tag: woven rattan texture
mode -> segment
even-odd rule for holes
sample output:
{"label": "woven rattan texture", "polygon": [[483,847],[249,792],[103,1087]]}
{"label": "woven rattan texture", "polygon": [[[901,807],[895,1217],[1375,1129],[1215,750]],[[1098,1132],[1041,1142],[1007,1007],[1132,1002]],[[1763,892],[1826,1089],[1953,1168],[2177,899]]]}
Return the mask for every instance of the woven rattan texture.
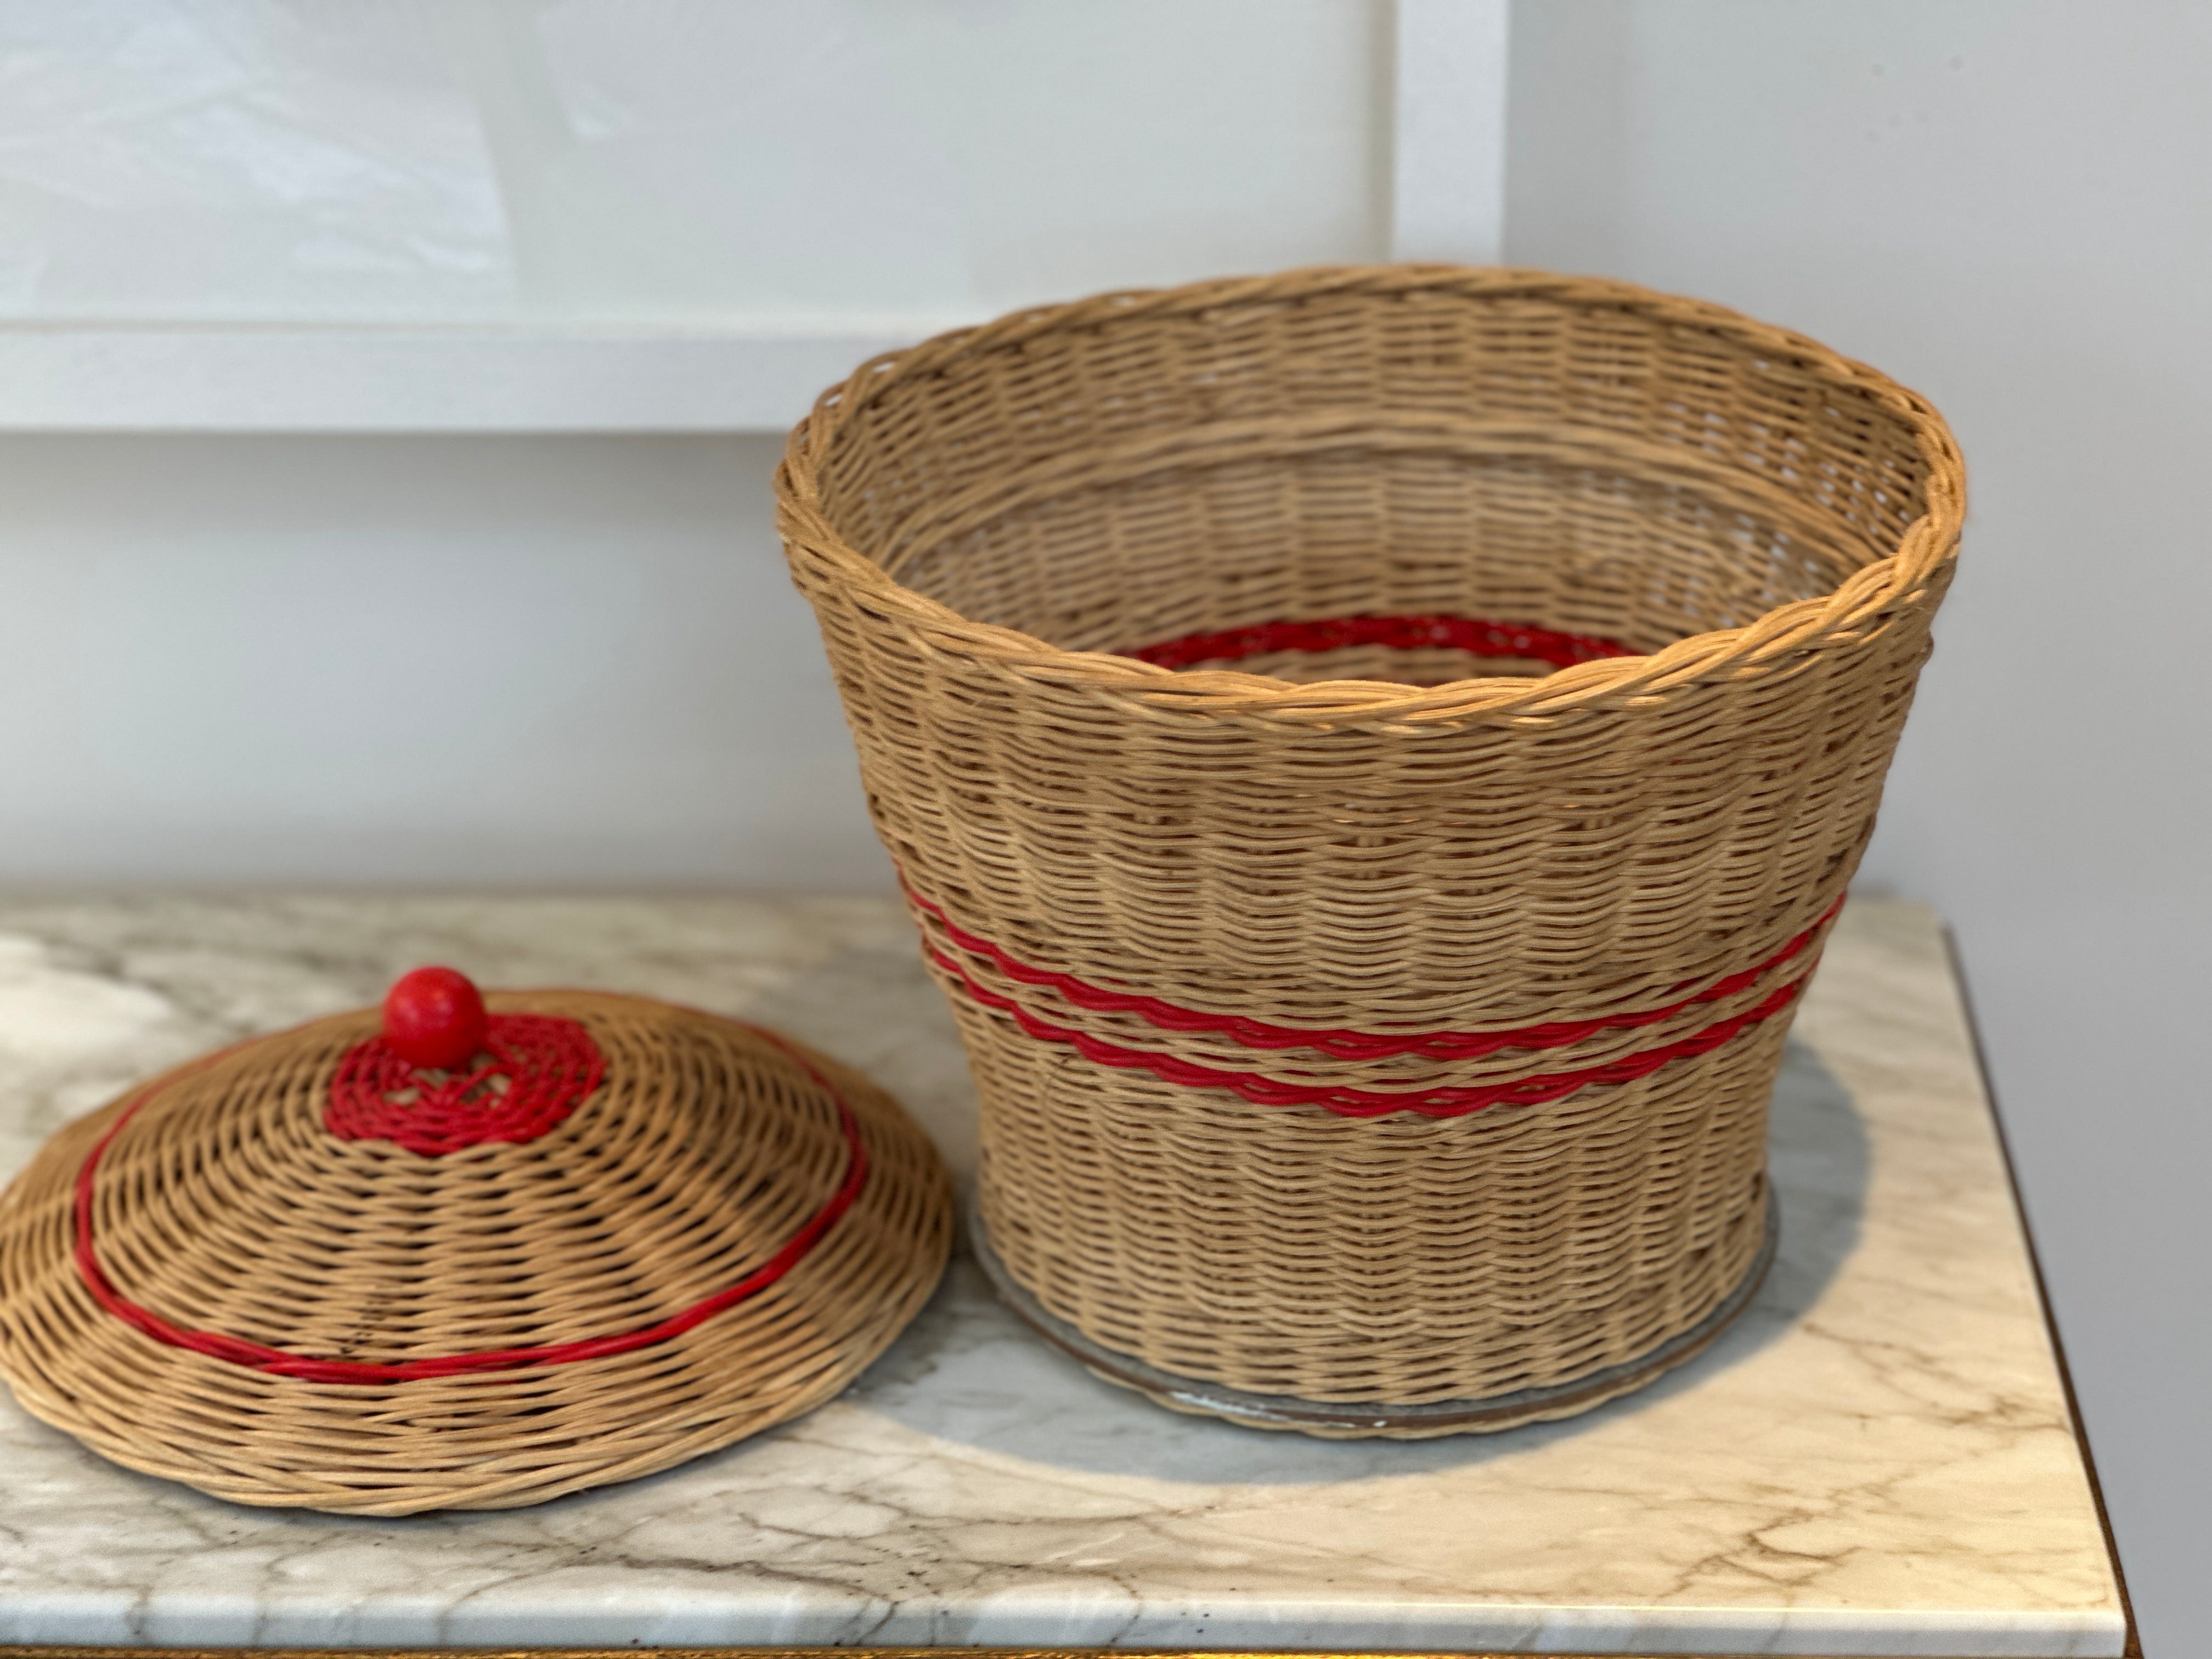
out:
{"label": "woven rattan texture", "polygon": [[[1096,1340],[1177,1375],[1319,1401],[1421,1404],[1560,1382],[1635,1358],[1716,1307],[1759,1246],[1764,1110],[1791,1003],[1639,1079],[1456,1118],[1342,1116],[1161,1080],[1160,1064],[1096,1061],[1060,1039],[1286,1082],[1423,1092],[1589,1069],[1767,1005],[1817,963],[1819,937],[1747,988],[1642,1026],[1605,1024],[1581,1042],[1446,1061],[1252,1048],[1202,1024],[1209,1017],[1322,1032],[1490,1031],[1650,1012],[1769,962],[1829,914],[1859,860],[1955,554],[1964,478],[1948,431],[1922,399],[1812,342],[1713,307],[1595,280],[1440,266],[1325,270],[1098,299],[1012,317],[866,365],[794,432],[778,486],[793,575],[818,612],[880,832],[900,866],[966,1038],[985,1105],[981,1206],[1009,1270],[1049,1310]],[[1285,621],[1436,614],[1515,623],[1623,642],[1639,653],[1568,666],[1363,647],[1172,672],[1116,654],[1188,635]],[[1200,1024],[1083,1007],[1002,962],[1156,999]]]}
{"label": "woven rattan texture", "polygon": [[[931,1146],[896,1104],[857,1073],[732,1022],[647,1000],[578,991],[494,994],[493,1011],[553,1014],[580,1021],[607,1057],[607,1082],[565,1121],[527,1144],[487,1143],[434,1158],[325,1132],[322,1109],[341,1056],[377,1027],[374,1012],[328,1018],[168,1074],[58,1133],[0,1199],[0,1367],[24,1407],[120,1463],[242,1502],[375,1515],[519,1505],[662,1469],[802,1413],[841,1390],[918,1311],[942,1271],[952,1230],[949,1182]],[[95,1304],[72,1258],[72,1184],[97,1139],[134,1099],[152,1094],[99,1162],[94,1199],[100,1261],[120,1291],[176,1323],[306,1354],[375,1362],[577,1341],[653,1325],[713,1296],[771,1258],[841,1185],[850,1157],[837,1102],[809,1065],[852,1109],[869,1162],[859,1197],[793,1269],[767,1288],[671,1340],[614,1357],[368,1387],[280,1377],[151,1340]]]}
{"label": "woven rattan texture", "polygon": [[1002,1262],[1049,1310],[1099,1342],[1170,1372],[1255,1393],[1382,1407],[1477,1399],[1570,1380],[1634,1359],[1702,1320],[1735,1287],[1759,1251],[1765,1218],[1764,1114],[1786,1024],[1775,1020],[1721,1052],[1620,1087],[1586,1090],[1547,1108],[1496,1108],[1442,1121],[1407,1115],[1352,1123],[1310,1108],[1272,1109],[1071,1060],[956,997],[954,1006],[984,1100],[988,1221]]}

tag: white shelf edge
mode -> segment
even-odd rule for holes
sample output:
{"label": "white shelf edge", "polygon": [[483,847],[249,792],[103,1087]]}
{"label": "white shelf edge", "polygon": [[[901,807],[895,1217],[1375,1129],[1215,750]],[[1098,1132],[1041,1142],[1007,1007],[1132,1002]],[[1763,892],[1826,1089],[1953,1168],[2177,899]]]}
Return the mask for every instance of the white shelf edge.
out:
{"label": "white shelf edge", "polygon": [[[804,415],[817,396],[870,357],[982,318],[918,314],[775,319],[723,327],[0,321],[0,432],[401,433],[782,431]],[[1396,0],[1390,257],[1492,264],[1503,258],[1510,0]]]}
{"label": "white shelf edge", "polygon": [[222,324],[0,324],[0,432],[466,432],[781,431],[803,416],[818,394],[870,357],[980,319],[921,314],[726,329]]}

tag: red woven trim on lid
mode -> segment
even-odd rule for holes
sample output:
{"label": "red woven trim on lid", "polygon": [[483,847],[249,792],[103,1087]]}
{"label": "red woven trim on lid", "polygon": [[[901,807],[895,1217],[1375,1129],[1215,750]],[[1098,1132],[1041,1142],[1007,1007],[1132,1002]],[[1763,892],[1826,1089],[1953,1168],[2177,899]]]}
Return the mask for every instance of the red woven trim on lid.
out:
{"label": "red woven trim on lid", "polygon": [[1181,669],[1206,661],[1231,660],[1279,651],[1319,653],[1364,644],[1403,650],[1446,647],[1481,657],[1534,659],[1563,667],[1589,661],[1638,654],[1632,647],[1610,639],[1572,634],[1524,623],[1443,615],[1381,616],[1363,614],[1338,618],[1270,622],[1233,629],[1190,635],[1116,653],[1166,668]]}
{"label": "red woven trim on lid", "polygon": [[[75,1260],[85,1287],[102,1308],[155,1341],[243,1367],[312,1382],[370,1386],[608,1358],[667,1341],[773,1285],[799,1264],[861,1194],[870,1166],[856,1116],[842,1092],[807,1058],[771,1031],[747,1026],[798,1064],[836,1103],[848,1152],[847,1173],[829,1199],[767,1262],[722,1290],[653,1325],[605,1336],[562,1343],[451,1354],[410,1361],[362,1362],[309,1356],[266,1346],[227,1334],[179,1327],[119,1293],[98,1259],[94,1217],[94,1182],[101,1157],[133,1116],[155,1096],[143,1094],[108,1128],[82,1164],[75,1183]],[[222,1059],[228,1048],[172,1079],[173,1083]]]}
{"label": "red woven trim on lid", "polygon": [[929,942],[925,947],[933,963],[957,979],[967,994],[981,1005],[1010,1015],[1032,1038],[1071,1046],[1094,1063],[1111,1067],[1149,1070],[1164,1080],[1183,1086],[1223,1088],[1254,1103],[1273,1106],[1316,1105],[1343,1117],[1366,1118],[1402,1111],[1437,1118],[1462,1115],[1497,1104],[1534,1105],[1557,1100],[1586,1086],[1623,1084],[1646,1076],[1674,1060],[1706,1054],[1786,1007],[1802,988],[1802,979],[1778,988],[1758,1005],[1678,1041],[1586,1069],[1544,1075],[1494,1085],[1451,1086],[1396,1092],[1322,1085],[1291,1085],[1253,1073],[1237,1073],[1202,1066],[1170,1054],[1126,1048],[1039,1018],[1021,1006],[978,983],[959,963]]}
{"label": "red woven trim on lid", "polygon": [[380,1035],[357,1044],[343,1056],[331,1082],[324,1121],[329,1132],[342,1139],[387,1139],[419,1156],[437,1157],[485,1142],[526,1143],[556,1127],[597,1090],[605,1077],[605,1060],[586,1027],[571,1018],[525,1014],[492,1014],[488,1018],[488,1063],[459,1074],[424,1073],[396,1053]]}
{"label": "red woven trim on lid", "polygon": [[1845,902],[1841,895],[1814,922],[1764,962],[1718,981],[1704,990],[1656,1009],[1572,1021],[1550,1021],[1496,1032],[1373,1033],[1348,1029],[1308,1030],[1188,1008],[1155,997],[1095,986],[1066,973],[1032,967],[954,922],[942,907],[904,884],[908,901],[937,920],[960,949],[984,957],[1017,982],[1052,990],[1074,1006],[1093,1012],[1134,1013],[1162,1030],[1218,1033],[1245,1047],[1265,1050],[1306,1048],[1340,1060],[1373,1060],[1412,1055],[1442,1060],[1475,1060],[1507,1049],[1544,1049],[1576,1044],[1605,1030],[1662,1024],[1695,1005],[1731,998],[1802,952]]}

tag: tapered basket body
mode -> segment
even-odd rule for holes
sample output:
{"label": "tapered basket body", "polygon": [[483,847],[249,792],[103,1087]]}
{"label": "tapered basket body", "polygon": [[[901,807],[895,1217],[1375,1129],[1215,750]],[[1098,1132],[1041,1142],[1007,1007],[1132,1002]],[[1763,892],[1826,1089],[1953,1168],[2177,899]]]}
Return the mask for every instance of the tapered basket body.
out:
{"label": "tapered basket body", "polygon": [[1790,1020],[1865,843],[1955,552],[1964,483],[1948,432],[1919,398],[1812,342],[1712,307],[1611,283],[1524,271],[1403,266],[1314,270],[1094,300],[1018,315],[878,361],[825,398],[794,434],[779,481],[781,523],[796,580],[817,612],[877,821],[966,1043],[983,1109],[978,1243],[1018,1307],[1099,1370],[1182,1407],[1327,1434],[1430,1434],[1586,1410],[1687,1356],[1749,1294],[1771,1243],[1765,1115]]}

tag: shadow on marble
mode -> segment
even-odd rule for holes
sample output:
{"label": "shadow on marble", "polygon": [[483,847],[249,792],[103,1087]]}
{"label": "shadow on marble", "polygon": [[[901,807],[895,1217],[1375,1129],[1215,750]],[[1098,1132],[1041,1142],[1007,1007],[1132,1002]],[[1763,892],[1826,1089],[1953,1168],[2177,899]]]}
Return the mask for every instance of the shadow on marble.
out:
{"label": "shadow on marble", "polygon": [[1783,1212],[1781,1245],[1766,1283],[1745,1313],[1704,1355],[1644,1390],[1577,1418],[1498,1433],[1421,1442],[1325,1441],[1177,1415],[1099,1378],[1033,1335],[992,1297],[973,1263],[963,1260],[918,1322],[843,1399],[926,1435],[1038,1464],[1199,1485],[1331,1482],[1429,1471],[1521,1455],[1690,1389],[1785,1334],[1816,1301],[1857,1245],[1870,1167],[1869,1134],[1848,1092],[1808,1047],[1793,1042],[1786,1055],[1773,1106],[1771,1160]]}
{"label": "shadow on marble", "polygon": [[976,1100],[955,1023],[941,994],[921,968],[917,952],[902,939],[895,949],[847,950],[793,975],[754,997],[744,1008],[744,1018],[775,1028],[863,1071],[902,1103],[930,1135],[963,1187],[971,1179],[976,1163]]}

